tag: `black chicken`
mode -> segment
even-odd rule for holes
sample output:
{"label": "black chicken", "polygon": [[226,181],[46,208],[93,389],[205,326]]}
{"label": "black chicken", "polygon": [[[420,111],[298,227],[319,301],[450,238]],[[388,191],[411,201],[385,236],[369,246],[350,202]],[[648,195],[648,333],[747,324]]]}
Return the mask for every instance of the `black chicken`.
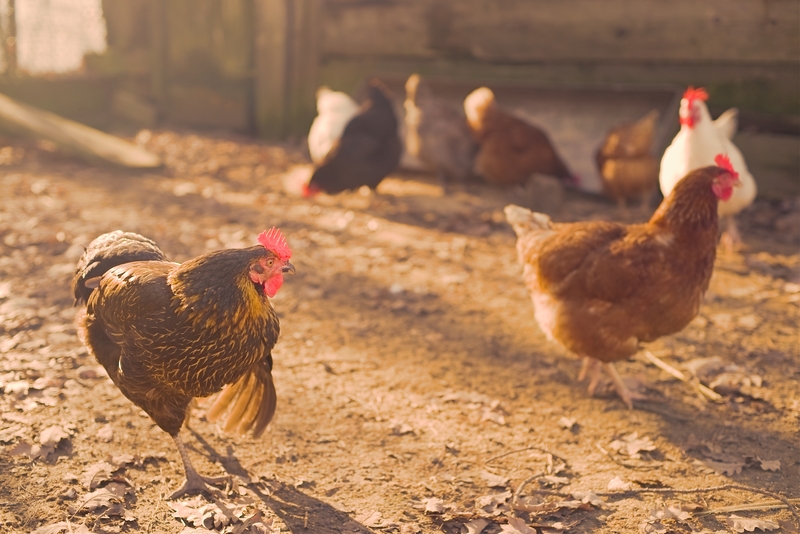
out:
{"label": "black chicken", "polygon": [[346,126],[339,140],[335,143],[313,175],[304,190],[304,196],[311,197],[321,191],[332,194],[365,186],[374,188],[391,172],[397,167],[401,156],[402,144],[397,131],[398,125],[392,104],[389,90],[379,80],[371,80],[369,90],[369,98]]}

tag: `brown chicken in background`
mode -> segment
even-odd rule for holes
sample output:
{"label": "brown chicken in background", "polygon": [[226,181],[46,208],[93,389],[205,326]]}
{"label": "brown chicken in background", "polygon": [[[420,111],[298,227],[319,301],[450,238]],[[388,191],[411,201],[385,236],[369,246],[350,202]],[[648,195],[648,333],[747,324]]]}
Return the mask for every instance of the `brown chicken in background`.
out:
{"label": "brown chicken in background", "polygon": [[656,124],[659,114],[657,110],[653,110],[636,122],[617,125],[609,131],[596,154],[596,162],[606,193],[618,202],[621,211],[625,212],[627,199],[641,198],[643,210],[647,209],[650,199],[658,184],[659,162],[651,153]]}
{"label": "brown chicken in background", "polygon": [[600,377],[599,361],[610,375],[620,397],[631,408],[635,398],[616,371],[613,362],[628,358],[637,352],[639,344],[682,330],[697,314],[711,277],[716,251],[718,223],[717,207],[719,200],[729,198],[739,178],[725,156],[718,156],[717,165],[694,170],[680,181],[646,224],[626,225],[602,221],[554,224],[548,216],[513,205],[505,207],[506,217],[517,235],[517,249],[525,283],[532,295],[537,323],[549,339],[558,341],[572,352],[584,358],[581,380],[589,368],[594,369],[589,391],[593,394]]}
{"label": "brown chicken in background", "polygon": [[217,492],[206,483],[218,483],[224,480],[201,477],[193,467],[179,435],[192,399],[223,391],[207,414],[209,420],[216,420],[227,412],[224,430],[261,435],[275,413],[276,395],[271,375],[272,361],[271,351],[279,337],[279,320],[269,301],[281,287],[284,273],[295,271],[289,260],[291,252],[281,233],[275,228],[258,236],[259,244],[250,248],[222,250],[202,255],[181,264],[169,261],[154,242],[140,235],[118,231],[101,235],[91,243],[78,263],[72,286],[76,301],[87,303],[78,316],[79,336],[123,394],[148,414],[175,442],[184,465],[186,481],[170,498],[176,498],[190,491]]}
{"label": "brown chicken in background", "polygon": [[525,185],[533,173],[549,175],[571,183],[577,182],[577,178],[571,173],[559,155],[545,132],[523,120],[512,115],[498,106],[493,92],[485,87],[480,87],[465,98],[464,105],[468,123],[479,146],[474,162],[474,170],[488,182],[496,185],[507,186]]}
{"label": "brown chicken in background", "polygon": [[404,104],[406,131],[406,149],[410,155],[416,157],[439,176],[443,184],[449,181],[464,182],[472,173],[473,158],[477,147],[466,121],[464,110],[456,104],[436,97],[427,83],[417,74],[412,74],[405,83],[406,97]]}

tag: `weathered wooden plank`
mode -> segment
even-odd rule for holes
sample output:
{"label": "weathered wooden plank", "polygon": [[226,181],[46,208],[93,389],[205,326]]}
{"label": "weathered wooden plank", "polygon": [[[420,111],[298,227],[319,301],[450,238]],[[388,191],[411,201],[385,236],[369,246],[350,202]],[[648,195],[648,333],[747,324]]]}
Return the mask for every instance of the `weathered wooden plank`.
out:
{"label": "weathered wooden plank", "polygon": [[800,58],[800,3],[796,0],[705,0],[699,3],[695,0],[622,0],[611,2],[592,0],[479,0],[446,3],[435,0],[412,0],[401,2],[330,2],[325,26],[323,52],[327,56],[363,57],[368,56],[426,58],[445,56],[474,58],[485,61],[520,62],[575,60],[706,61],[774,61],[797,62]]}
{"label": "weathered wooden plank", "polygon": [[261,136],[269,138],[280,138],[284,136],[287,122],[286,108],[289,88],[288,57],[289,27],[287,23],[288,17],[286,0],[254,0],[255,37],[254,56],[254,100],[256,129]]}
{"label": "weathered wooden plank", "polygon": [[173,124],[179,124],[200,127],[226,128],[241,131],[250,131],[251,125],[250,108],[249,104],[250,84],[245,82],[218,83],[212,86],[204,84],[185,84],[173,82],[167,86],[167,105],[165,109],[166,120]]}
{"label": "weathered wooden plank", "polygon": [[256,35],[255,40],[255,108],[257,132],[264,137],[280,138],[293,134],[305,134],[315,114],[315,93],[319,79],[320,48],[322,17],[322,0],[255,0]]}
{"label": "weathered wooden plank", "polygon": [[292,8],[291,17],[292,29],[290,55],[288,63],[290,82],[288,109],[288,133],[296,135],[306,134],[316,114],[316,91],[319,85],[323,18],[323,0],[295,0],[289,3]]}
{"label": "weathered wooden plank", "polygon": [[321,82],[335,89],[353,93],[361,80],[370,75],[405,77],[414,71],[431,78],[463,81],[473,88],[484,85],[517,83],[527,85],[609,86],[658,86],[671,85],[677,87],[692,85],[707,87],[712,97],[711,104],[719,108],[738,107],[743,110],[774,114],[797,115],[800,111],[797,89],[800,85],[800,71],[795,64],[762,64],[725,62],[716,64],[691,62],[657,63],[644,61],[608,62],[568,62],[524,64],[516,65],[487,63],[473,60],[406,60],[368,57],[348,59],[328,59],[322,63]]}
{"label": "weathered wooden plank", "polygon": [[0,124],[5,129],[40,139],[49,140],[65,151],[79,156],[90,161],[103,161],[131,168],[151,168],[161,166],[161,161],[159,157],[141,147],[95,129],[17,101],[5,95],[0,95]]}
{"label": "weathered wooden plank", "polygon": [[167,63],[170,78],[185,81],[216,81],[220,79],[248,79],[252,74],[253,57],[252,50],[252,0],[165,0],[167,43]]}

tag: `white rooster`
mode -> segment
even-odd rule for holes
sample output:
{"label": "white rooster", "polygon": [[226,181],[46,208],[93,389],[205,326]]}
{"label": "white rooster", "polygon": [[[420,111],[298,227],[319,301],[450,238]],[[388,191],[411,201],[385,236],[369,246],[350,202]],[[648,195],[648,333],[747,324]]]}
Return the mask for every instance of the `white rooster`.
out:
{"label": "white rooster", "polygon": [[709,98],[705,89],[689,87],[684,94],[679,111],[681,129],[665,152],[661,160],[659,180],[661,190],[664,196],[668,196],[678,181],[692,170],[714,164],[714,159],[717,154],[727,154],[733,167],[738,173],[741,186],[735,189],[729,201],[719,201],[719,217],[726,219],[726,230],[721,240],[729,251],[742,240],[733,217],[752,203],[756,196],[757,191],[756,182],[748,169],[740,150],[730,141],[737,128],[738,110],[731,109],[722,114],[716,121],[712,121],[705,101]]}
{"label": "white rooster", "polygon": [[334,91],[324,86],[317,90],[317,107],[318,115],[314,120],[309,131],[308,138],[309,151],[313,162],[318,165],[322,162],[332,147],[340,138],[345,127],[359,110],[358,104],[346,93]]}

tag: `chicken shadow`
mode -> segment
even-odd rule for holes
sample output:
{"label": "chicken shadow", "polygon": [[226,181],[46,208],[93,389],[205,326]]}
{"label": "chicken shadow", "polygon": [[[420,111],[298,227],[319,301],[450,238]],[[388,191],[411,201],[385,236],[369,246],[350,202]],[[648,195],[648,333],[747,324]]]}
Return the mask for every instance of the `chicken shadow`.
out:
{"label": "chicken shadow", "polygon": [[[354,520],[347,514],[316,498],[306,494],[294,487],[275,480],[263,480],[259,483],[248,484],[248,488],[271,510],[286,524],[292,533],[312,532],[316,534],[371,534],[373,531]],[[197,441],[210,460],[219,460],[227,474],[250,479],[251,475],[243,466],[235,454],[233,446],[228,444],[224,455],[219,452],[197,431],[189,427],[189,431]],[[269,491],[265,493],[261,488],[261,484]],[[189,448],[194,449],[193,444],[189,444]]]}

